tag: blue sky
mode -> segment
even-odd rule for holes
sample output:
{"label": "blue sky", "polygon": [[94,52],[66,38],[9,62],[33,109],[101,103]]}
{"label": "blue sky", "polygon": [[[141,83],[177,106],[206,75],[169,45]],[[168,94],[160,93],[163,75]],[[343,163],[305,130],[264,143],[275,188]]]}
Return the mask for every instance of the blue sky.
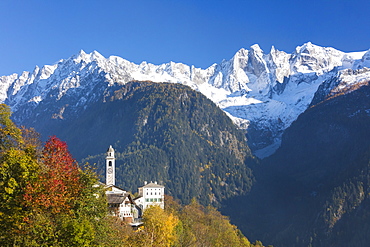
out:
{"label": "blue sky", "polygon": [[257,42],[267,54],[273,44],[278,49],[291,53],[296,47],[308,41],[321,46],[329,46],[344,51],[362,51],[370,49],[370,1],[366,0],[315,0],[311,1],[263,0],[223,0],[188,0],[184,1],[174,0],[114,0],[96,1],[66,0],[60,1],[28,0],[0,0],[0,76],[25,71],[32,71],[36,65],[53,64],[63,58],[68,58],[82,49],[88,53],[96,50],[106,57],[116,55],[136,63],[144,61],[159,64],[171,61],[181,62],[203,68],[230,58],[241,48],[248,48]]}

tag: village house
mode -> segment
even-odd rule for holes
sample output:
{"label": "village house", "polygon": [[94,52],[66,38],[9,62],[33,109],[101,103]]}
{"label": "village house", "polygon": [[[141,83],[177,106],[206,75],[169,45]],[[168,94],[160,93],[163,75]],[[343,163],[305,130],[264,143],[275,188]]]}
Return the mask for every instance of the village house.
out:
{"label": "village house", "polygon": [[106,192],[108,203],[109,212],[110,214],[118,217],[124,221],[134,226],[140,225],[143,211],[149,207],[154,205],[158,205],[162,208],[164,208],[164,186],[158,184],[157,181],[148,183],[145,181],[143,187],[138,188],[138,197],[132,198],[131,194],[125,190],[115,185],[115,152],[112,146],[110,146],[107,151],[106,156]]}

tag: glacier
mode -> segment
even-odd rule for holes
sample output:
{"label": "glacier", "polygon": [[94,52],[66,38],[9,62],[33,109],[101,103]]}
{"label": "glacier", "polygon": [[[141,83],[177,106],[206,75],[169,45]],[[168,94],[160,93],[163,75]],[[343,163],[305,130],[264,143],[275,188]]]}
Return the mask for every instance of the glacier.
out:
{"label": "glacier", "polygon": [[76,112],[85,109],[87,105],[103,98],[113,86],[122,85],[132,80],[145,81],[179,83],[186,85],[202,93],[216,104],[242,129],[246,131],[248,143],[255,155],[261,158],[269,156],[279,147],[283,133],[299,115],[312,105],[313,99],[337,92],[353,84],[369,81],[370,77],[370,51],[354,52],[346,53],[330,47],[320,47],[309,42],[298,47],[290,54],[272,47],[269,53],[265,53],[257,44],[251,46],[249,50],[242,48],[229,60],[224,60],[205,69],[180,63],[171,62],[159,65],[155,65],[147,62],[136,64],[117,56],[104,57],[96,51],[87,54],[83,50],[67,59],[63,59],[52,65],[46,65],[41,68],[37,67],[31,72],[26,72],[0,77],[0,102],[8,104],[14,113],[16,122],[21,124],[38,105],[43,102],[48,102],[49,106],[58,101],[65,101],[64,106],[53,110],[62,119],[66,107],[72,108]]}

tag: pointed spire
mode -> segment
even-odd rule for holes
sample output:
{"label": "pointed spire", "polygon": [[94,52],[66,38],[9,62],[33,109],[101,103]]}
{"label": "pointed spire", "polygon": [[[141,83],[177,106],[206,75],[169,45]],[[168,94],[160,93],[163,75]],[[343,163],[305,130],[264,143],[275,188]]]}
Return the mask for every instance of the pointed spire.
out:
{"label": "pointed spire", "polygon": [[107,151],[108,152],[114,152],[114,150],[112,146],[113,145],[110,145]]}

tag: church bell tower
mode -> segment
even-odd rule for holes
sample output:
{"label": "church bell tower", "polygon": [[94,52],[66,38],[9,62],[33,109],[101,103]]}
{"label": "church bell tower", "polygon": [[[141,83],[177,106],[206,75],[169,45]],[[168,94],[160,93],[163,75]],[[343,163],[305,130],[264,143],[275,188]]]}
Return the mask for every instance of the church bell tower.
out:
{"label": "church bell tower", "polygon": [[107,151],[106,158],[106,185],[115,185],[115,157],[114,152],[115,152],[111,145],[110,146]]}

